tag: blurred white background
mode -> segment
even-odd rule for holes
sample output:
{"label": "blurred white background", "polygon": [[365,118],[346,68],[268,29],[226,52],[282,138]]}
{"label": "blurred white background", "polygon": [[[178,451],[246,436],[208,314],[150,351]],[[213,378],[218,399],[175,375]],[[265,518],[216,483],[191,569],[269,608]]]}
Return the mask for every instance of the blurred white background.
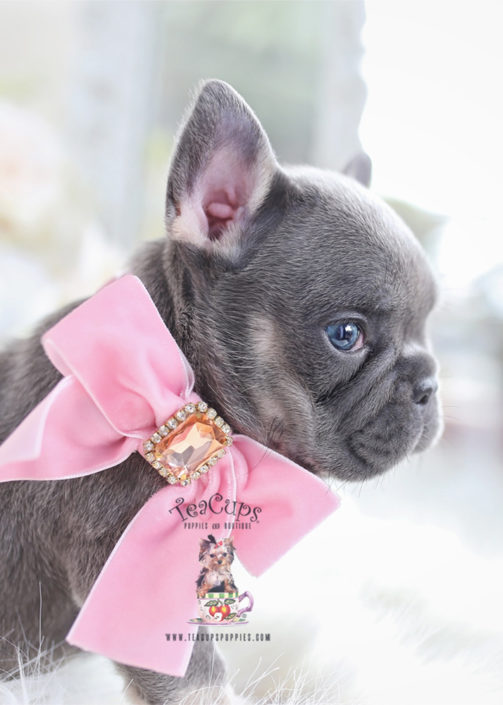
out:
{"label": "blurred white background", "polygon": [[[503,12],[498,0],[463,3],[454,1],[344,0],[309,2],[148,2],[53,2],[0,2],[0,338],[25,333],[42,314],[73,298],[89,294],[121,267],[141,240],[162,236],[165,180],[174,133],[193,89],[200,78],[217,77],[229,81],[256,110],[282,162],[307,162],[340,170],[361,144],[373,160],[373,186],[408,222],[427,251],[441,283],[442,301],[430,324],[439,361],[446,427],[438,447],[366,485],[336,487],[344,497],[343,508],[257,584],[244,574],[238,584],[249,586],[269,609],[257,610],[256,627],[272,633],[272,643],[258,651],[235,647],[229,654],[237,687],[247,682],[259,658],[257,692],[264,696],[282,680],[290,696],[300,702],[430,705],[486,705],[503,702],[503,612],[499,602],[503,589],[503,421],[503,242],[501,222],[503,105],[501,85]],[[316,615],[284,590],[301,563],[308,571],[321,612]],[[79,703],[75,689],[60,702]],[[83,685],[83,703],[95,703]]]}

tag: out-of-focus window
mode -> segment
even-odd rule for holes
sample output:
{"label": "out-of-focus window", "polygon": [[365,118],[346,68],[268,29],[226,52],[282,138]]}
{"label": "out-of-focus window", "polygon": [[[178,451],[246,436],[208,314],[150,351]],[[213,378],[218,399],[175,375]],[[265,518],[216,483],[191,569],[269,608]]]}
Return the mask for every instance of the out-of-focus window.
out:
{"label": "out-of-focus window", "polygon": [[[308,162],[341,169],[359,148],[358,127],[365,99],[365,87],[359,72],[362,49],[360,33],[364,20],[363,0],[306,2],[231,2],[212,0],[156,2],[133,0],[121,3],[86,0],[77,3],[57,2],[3,3],[0,8],[0,88],[0,140],[11,146],[0,153],[0,174],[6,195],[0,198],[0,232],[5,273],[0,277],[11,303],[0,319],[0,334],[22,329],[60,301],[91,292],[124,261],[141,239],[163,236],[164,187],[175,132],[197,85],[204,77],[228,80],[248,101],[263,123],[280,160],[287,162]],[[19,303],[36,297],[37,305],[29,308]],[[24,289],[15,285],[24,279]]]}

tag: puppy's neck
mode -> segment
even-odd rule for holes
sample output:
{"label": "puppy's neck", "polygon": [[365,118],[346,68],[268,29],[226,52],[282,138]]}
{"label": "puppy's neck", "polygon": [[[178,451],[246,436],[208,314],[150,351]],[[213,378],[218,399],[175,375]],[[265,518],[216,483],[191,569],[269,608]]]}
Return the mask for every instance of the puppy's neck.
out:
{"label": "puppy's neck", "polygon": [[147,289],[163,320],[185,355],[190,359],[190,352],[192,340],[193,306],[191,287],[184,270],[183,263],[177,255],[175,247],[165,237],[146,243],[135,255],[130,262],[129,270],[139,277]]}
{"label": "puppy's neck", "polygon": [[[213,348],[212,341],[207,340],[200,324],[201,311],[198,319],[197,292],[193,290],[197,283],[193,281],[194,273],[199,268],[191,261],[190,268],[184,258],[191,257],[193,253],[167,238],[163,238],[145,244],[130,261],[129,270],[141,278],[163,320],[193,368],[196,382],[195,391],[208,403],[214,406],[228,419],[234,430],[249,433],[254,424],[250,420],[256,418],[252,403],[240,385],[225,383],[234,378],[225,349],[220,349],[217,354]],[[206,282],[212,276],[212,272],[205,271]],[[263,434],[259,434],[256,439],[263,440]],[[205,266],[202,260],[201,267]]]}

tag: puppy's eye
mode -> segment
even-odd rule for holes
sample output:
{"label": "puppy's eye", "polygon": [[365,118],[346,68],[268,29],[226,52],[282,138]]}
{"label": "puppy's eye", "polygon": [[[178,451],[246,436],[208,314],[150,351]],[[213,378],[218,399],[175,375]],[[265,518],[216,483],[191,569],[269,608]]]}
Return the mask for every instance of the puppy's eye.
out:
{"label": "puppy's eye", "polygon": [[212,553],[211,552],[210,557],[214,558],[212,557],[215,557],[215,555],[216,554]]}
{"label": "puppy's eye", "polygon": [[328,325],[325,330],[330,341],[334,347],[343,352],[360,350],[363,346],[364,342],[364,337],[363,332],[360,326],[357,322],[350,320],[345,321],[339,321]]}

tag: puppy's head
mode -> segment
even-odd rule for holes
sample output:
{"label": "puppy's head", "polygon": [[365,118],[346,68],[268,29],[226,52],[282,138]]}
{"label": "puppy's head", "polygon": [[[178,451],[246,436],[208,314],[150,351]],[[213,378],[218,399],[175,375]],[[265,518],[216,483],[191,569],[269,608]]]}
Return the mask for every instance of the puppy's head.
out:
{"label": "puppy's head", "polygon": [[208,535],[208,539],[200,539],[200,547],[199,560],[203,567],[217,572],[229,568],[234,559],[234,549],[232,539],[226,538],[217,541],[212,535]]}
{"label": "puppy's head", "polygon": [[196,372],[197,391],[239,431],[256,438],[317,473],[328,472],[344,479],[363,479],[390,468],[408,454],[425,449],[439,433],[439,414],[436,393],[436,366],[428,344],[424,325],[436,299],[434,280],[420,246],[404,223],[382,202],[351,177],[312,168],[282,168],[277,163],[268,140],[256,117],[238,94],[221,81],[204,84],[181,131],[171,165],[167,195],[168,242],[163,264],[173,295],[176,334]]}

